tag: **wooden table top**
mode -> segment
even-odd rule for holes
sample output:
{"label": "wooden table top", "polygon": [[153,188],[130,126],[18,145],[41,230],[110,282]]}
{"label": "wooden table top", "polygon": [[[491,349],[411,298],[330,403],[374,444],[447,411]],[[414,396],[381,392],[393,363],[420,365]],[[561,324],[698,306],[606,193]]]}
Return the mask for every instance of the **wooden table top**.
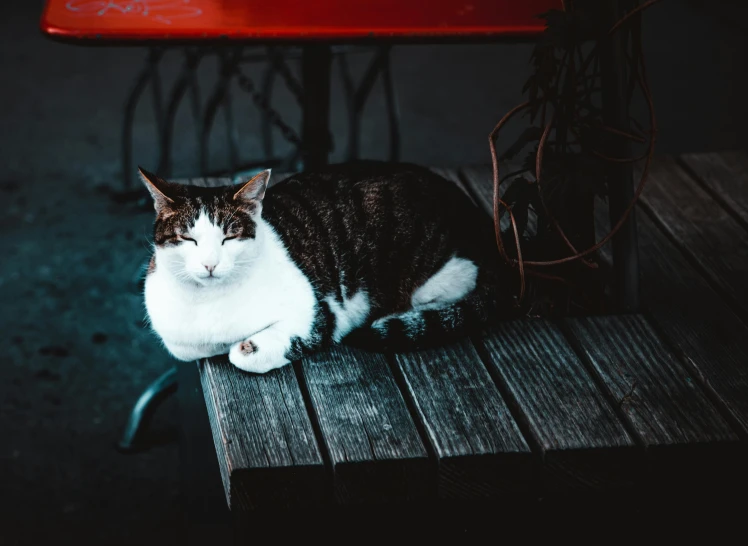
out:
{"label": "wooden table top", "polygon": [[536,16],[551,9],[562,9],[560,0],[377,0],[323,0],[317,1],[275,0],[269,2],[253,0],[47,0],[41,23],[41,30],[53,38],[74,41],[115,41],[119,42],[239,40],[248,41],[315,41],[342,42],[369,39],[397,42],[427,40],[470,39],[494,39],[504,37],[525,37],[539,34],[544,28],[544,20]]}
{"label": "wooden table top", "polygon": [[[748,274],[748,154],[699,154],[655,160],[638,219],[644,314],[579,317],[556,322],[531,318],[507,322],[454,345],[432,350],[382,356],[337,346],[265,375],[246,374],[219,357],[199,364],[202,383],[227,499],[235,515],[270,506],[370,505],[439,499],[448,501],[540,497],[549,492],[682,492],[720,489],[742,483],[748,435],[748,296],[744,280]],[[491,168],[441,170],[441,174],[463,186],[489,214],[491,209]],[[600,208],[599,230],[606,230],[607,216]]]}

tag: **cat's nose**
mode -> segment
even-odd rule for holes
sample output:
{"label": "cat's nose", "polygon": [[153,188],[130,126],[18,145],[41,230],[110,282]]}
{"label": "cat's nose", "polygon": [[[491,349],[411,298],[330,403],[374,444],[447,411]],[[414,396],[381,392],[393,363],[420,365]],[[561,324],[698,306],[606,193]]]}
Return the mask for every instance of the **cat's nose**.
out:
{"label": "cat's nose", "polygon": [[211,274],[215,270],[216,266],[215,264],[213,265],[209,265],[203,264],[207,271]]}

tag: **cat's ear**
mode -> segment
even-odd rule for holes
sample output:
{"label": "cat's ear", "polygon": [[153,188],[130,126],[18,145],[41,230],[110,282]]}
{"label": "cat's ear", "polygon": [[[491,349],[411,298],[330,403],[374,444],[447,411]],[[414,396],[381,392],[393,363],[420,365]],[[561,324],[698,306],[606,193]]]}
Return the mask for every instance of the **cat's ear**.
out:
{"label": "cat's ear", "polygon": [[173,185],[139,166],[138,169],[141,179],[153,198],[155,211],[159,212],[171,205],[175,202],[169,195]]}
{"label": "cat's ear", "polygon": [[238,191],[234,194],[233,199],[236,200],[251,201],[256,203],[261,202],[265,194],[271,173],[271,169],[267,169],[252,177],[248,182],[244,183]]}

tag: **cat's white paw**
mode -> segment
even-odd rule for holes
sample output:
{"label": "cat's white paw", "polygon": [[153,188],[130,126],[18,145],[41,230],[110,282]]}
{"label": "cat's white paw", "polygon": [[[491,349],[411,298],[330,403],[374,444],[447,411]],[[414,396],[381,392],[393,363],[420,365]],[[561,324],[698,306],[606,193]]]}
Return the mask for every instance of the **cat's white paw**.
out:
{"label": "cat's white paw", "polygon": [[282,357],[278,357],[276,352],[271,350],[264,351],[253,342],[248,339],[237,343],[232,346],[229,352],[229,361],[234,365],[244,371],[254,373],[263,374],[289,363],[290,361]]}
{"label": "cat's white paw", "polygon": [[238,348],[239,353],[245,356],[249,355],[255,352],[257,349],[256,345],[251,340],[247,339],[239,343]]}

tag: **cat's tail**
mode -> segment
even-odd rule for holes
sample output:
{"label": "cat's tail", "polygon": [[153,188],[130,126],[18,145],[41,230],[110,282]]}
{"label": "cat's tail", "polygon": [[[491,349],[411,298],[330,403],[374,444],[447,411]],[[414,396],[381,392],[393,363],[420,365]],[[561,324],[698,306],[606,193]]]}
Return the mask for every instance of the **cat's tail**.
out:
{"label": "cat's tail", "polygon": [[498,316],[499,303],[496,297],[496,287],[489,285],[479,286],[472,293],[462,300],[449,304],[426,306],[383,317],[366,326],[353,331],[344,339],[344,343],[376,351],[404,351],[439,346],[455,340],[479,328]]}

